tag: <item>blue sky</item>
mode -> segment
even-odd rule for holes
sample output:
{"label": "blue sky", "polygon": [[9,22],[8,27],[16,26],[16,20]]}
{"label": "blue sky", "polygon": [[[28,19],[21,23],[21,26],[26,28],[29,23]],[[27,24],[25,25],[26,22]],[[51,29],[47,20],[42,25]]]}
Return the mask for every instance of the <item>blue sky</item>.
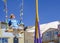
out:
{"label": "blue sky", "polygon": [[[41,24],[50,22],[60,20],[60,0],[39,0],[39,23]],[[24,12],[22,13],[24,13],[23,17],[23,21],[26,26],[33,26],[35,23],[35,0],[24,0]],[[8,10],[8,17],[9,17],[11,13],[14,13],[16,17],[16,19],[20,20],[18,19],[20,19],[20,14],[19,16],[20,12],[20,8],[21,0],[7,0]],[[4,4],[2,0],[0,0],[0,21],[5,21],[5,12],[3,11],[4,9]]]}

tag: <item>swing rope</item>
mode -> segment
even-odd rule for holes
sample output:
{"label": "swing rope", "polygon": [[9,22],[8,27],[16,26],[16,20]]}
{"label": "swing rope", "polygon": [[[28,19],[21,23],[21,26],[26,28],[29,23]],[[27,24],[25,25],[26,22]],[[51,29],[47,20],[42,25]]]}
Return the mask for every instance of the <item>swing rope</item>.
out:
{"label": "swing rope", "polygon": [[8,29],[8,21],[7,10],[7,0],[4,0],[4,9],[6,16],[6,29]]}
{"label": "swing rope", "polygon": [[22,1],[20,8],[20,24],[23,24],[22,19],[23,21],[23,16],[22,18],[23,14],[23,0]]}

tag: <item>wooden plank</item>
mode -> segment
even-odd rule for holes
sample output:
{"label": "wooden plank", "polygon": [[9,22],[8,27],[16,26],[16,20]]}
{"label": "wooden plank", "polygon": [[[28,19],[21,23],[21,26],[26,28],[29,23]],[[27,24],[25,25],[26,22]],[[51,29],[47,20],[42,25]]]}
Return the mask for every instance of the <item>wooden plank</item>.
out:
{"label": "wooden plank", "polygon": [[[24,31],[23,29],[18,29],[17,32],[21,34],[25,32]],[[4,32],[14,32],[14,30],[13,29],[9,29]]]}

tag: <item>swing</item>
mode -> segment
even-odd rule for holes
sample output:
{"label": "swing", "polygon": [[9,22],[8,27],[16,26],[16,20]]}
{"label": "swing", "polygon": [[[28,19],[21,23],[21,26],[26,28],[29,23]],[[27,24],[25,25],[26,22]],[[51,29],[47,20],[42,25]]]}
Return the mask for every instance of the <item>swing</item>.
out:
{"label": "swing", "polygon": [[[9,32],[13,33],[14,31],[14,29],[13,29],[8,26],[7,19],[8,19],[7,16],[7,4],[6,0],[4,1],[5,5],[5,9],[6,17],[6,21],[7,25],[6,23],[6,28],[5,32]],[[24,33],[24,29],[17,29],[17,32],[21,34]],[[23,0],[22,1],[21,11],[20,14],[21,12],[20,17],[22,18],[23,12],[22,13],[23,9]],[[22,19],[21,19],[21,20],[22,20]]]}

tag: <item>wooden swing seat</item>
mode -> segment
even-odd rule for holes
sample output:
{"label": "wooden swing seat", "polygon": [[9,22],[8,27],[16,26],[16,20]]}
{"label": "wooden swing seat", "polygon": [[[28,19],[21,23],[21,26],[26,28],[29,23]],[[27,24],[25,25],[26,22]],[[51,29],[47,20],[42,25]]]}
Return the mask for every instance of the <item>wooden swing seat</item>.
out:
{"label": "wooden swing seat", "polygon": [[[17,32],[21,34],[25,32],[24,31],[23,29],[17,29]],[[14,30],[12,29],[7,29],[9,30],[5,30],[5,32],[14,32]]]}

